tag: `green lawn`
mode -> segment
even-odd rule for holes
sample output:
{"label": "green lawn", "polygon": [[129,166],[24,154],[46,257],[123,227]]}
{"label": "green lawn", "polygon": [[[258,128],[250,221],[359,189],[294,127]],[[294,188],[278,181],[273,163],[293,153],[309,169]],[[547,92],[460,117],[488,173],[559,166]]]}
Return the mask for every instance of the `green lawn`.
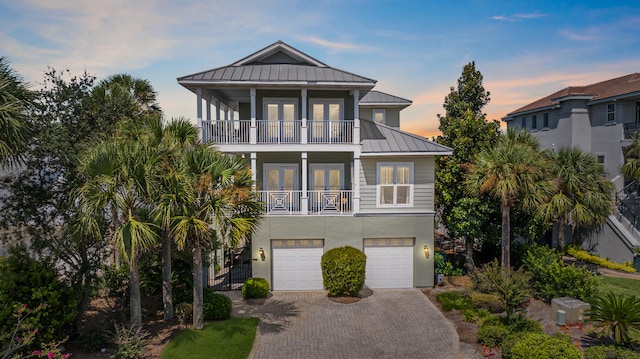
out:
{"label": "green lawn", "polygon": [[620,295],[624,295],[631,296],[631,295],[640,296],[640,280],[602,276],[601,279],[602,285],[600,288],[600,293],[605,293],[611,291],[616,294]]}
{"label": "green lawn", "polygon": [[259,320],[256,318],[233,318],[228,320],[206,323],[203,329],[198,331],[191,329],[185,329],[169,342],[162,353],[161,359],[187,358],[194,359],[201,358],[214,359],[218,358],[229,359],[235,359],[237,358],[246,359],[251,351]]}

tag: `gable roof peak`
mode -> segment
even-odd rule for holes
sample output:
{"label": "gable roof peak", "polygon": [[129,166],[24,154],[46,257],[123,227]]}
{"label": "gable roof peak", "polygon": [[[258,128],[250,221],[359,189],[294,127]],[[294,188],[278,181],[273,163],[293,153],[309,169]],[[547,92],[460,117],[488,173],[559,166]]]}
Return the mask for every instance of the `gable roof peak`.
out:
{"label": "gable roof peak", "polygon": [[268,63],[272,64],[277,63],[295,64],[302,65],[307,65],[319,67],[328,67],[327,65],[299,50],[287,44],[280,39],[272,44],[245,57],[230,65],[231,66],[243,66],[253,64],[261,64]]}

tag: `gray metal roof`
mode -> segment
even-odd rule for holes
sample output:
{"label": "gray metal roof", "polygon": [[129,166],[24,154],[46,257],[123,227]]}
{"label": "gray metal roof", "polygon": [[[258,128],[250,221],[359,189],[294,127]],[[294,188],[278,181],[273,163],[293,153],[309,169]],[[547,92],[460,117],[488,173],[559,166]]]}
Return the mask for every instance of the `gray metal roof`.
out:
{"label": "gray metal roof", "polygon": [[362,154],[395,154],[410,153],[414,155],[424,154],[443,155],[448,155],[452,154],[452,149],[434,142],[422,137],[412,134],[381,124],[365,120],[360,120]]}
{"label": "gray metal roof", "polygon": [[379,104],[392,105],[396,105],[406,107],[412,104],[412,101],[399,97],[385,93],[380,91],[372,90],[367,93],[359,102],[360,105],[375,105]]}

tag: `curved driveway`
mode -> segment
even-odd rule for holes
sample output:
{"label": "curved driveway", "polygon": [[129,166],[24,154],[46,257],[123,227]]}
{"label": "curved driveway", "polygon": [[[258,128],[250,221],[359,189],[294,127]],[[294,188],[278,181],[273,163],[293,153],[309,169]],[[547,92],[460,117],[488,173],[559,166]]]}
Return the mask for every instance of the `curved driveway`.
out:
{"label": "curved driveway", "polygon": [[452,358],[458,352],[459,340],[455,328],[418,289],[403,290],[378,290],[356,303],[342,304],[330,301],[324,292],[276,292],[262,304],[243,303],[236,293],[229,293],[234,299],[234,316],[241,317],[255,316],[261,319],[252,351],[249,358],[257,359],[280,358]]}

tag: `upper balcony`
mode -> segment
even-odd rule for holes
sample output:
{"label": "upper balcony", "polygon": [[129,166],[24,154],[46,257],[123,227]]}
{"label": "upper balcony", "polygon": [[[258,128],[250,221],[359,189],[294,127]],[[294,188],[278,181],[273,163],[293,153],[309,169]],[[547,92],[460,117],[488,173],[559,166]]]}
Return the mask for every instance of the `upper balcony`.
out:
{"label": "upper balcony", "polygon": [[[218,121],[202,121],[202,139],[204,143],[226,144],[305,144],[309,143],[322,144],[353,144],[354,120],[333,121],[308,121],[305,128],[302,121],[275,121],[257,120],[255,129],[251,127],[251,120],[220,120]],[[252,137],[252,132],[256,133]]]}

